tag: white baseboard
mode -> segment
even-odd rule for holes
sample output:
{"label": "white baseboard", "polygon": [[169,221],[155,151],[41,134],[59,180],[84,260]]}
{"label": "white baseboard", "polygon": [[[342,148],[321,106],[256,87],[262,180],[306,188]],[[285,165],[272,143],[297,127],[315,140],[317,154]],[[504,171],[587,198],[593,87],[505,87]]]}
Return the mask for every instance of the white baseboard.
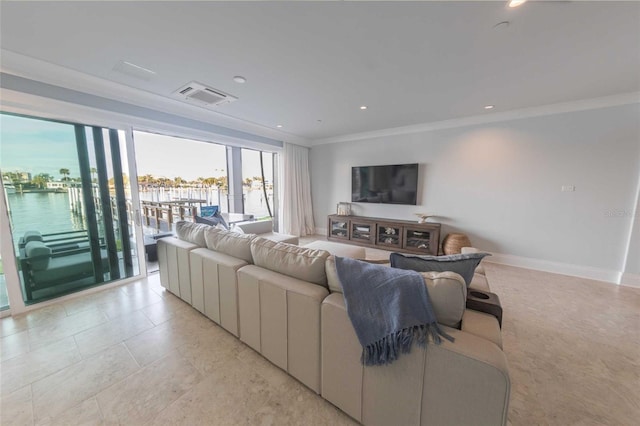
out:
{"label": "white baseboard", "polygon": [[616,284],[620,283],[620,273],[619,271],[596,268],[579,265],[563,263],[540,259],[497,253],[492,253],[492,256],[485,258],[485,262],[501,264],[554,273],[596,280]]}
{"label": "white baseboard", "polygon": [[[552,261],[540,259],[524,257],[499,253],[492,253],[492,256],[485,258],[484,262],[500,264],[547,272],[572,276],[611,283],[640,288],[640,275],[636,274],[622,274],[618,271]],[[319,235],[327,235],[327,228],[315,228],[315,233]]]}
{"label": "white baseboard", "polygon": [[621,278],[620,285],[622,285],[630,287],[640,288],[640,274],[623,273]]}

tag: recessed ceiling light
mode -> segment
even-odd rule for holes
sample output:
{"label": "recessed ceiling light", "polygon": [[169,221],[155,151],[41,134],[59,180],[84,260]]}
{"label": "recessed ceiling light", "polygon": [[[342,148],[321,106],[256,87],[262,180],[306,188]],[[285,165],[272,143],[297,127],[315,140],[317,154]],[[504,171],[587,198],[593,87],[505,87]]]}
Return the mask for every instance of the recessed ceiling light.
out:
{"label": "recessed ceiling light", "polygon": [[242,84],[246,82],[247,81],[245,77],[241,76],[234,76],[233,79],[236,83],[238,83]]}
{"label": "recessed ceiling light", "polygon": [[367,106],[363,105],[361,106],[360,107],[361,110],[366,110],[367,108]]}
{"label": "recessed ceiling light", "polygon": [[279,124],[275,126],[278,128],[282,128],[284,126],[280,124]]}
{"label": "recessed ceiling light", "polygon": [[494,105],[488,105],[484,106],[484,109],[489,110],[494,108]]}
{"label": "recessed ceiling light", "polygon": [[514,8],[519,6],[525,3],[528,0],[510,0],[508,4],[508,5],[510,8]]}

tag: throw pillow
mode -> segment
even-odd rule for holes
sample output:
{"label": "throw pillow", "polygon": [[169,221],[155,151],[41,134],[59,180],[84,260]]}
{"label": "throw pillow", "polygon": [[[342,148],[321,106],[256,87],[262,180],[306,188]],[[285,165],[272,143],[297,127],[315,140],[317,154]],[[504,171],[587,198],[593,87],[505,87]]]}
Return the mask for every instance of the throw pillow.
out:
{"label": "throw pillow", "polygon": [[472,281],[475,269],[482,259],[491,254],[485,253],[478,253],[460,254],[441,256],[429,256],[407,255],[399,253],[392,253],[390,257],[391,266],[397,268],[414,270],[420,272],[429,272],[433,271],[440,272],[448,271],[455,272],[461,275],[468,287]]}

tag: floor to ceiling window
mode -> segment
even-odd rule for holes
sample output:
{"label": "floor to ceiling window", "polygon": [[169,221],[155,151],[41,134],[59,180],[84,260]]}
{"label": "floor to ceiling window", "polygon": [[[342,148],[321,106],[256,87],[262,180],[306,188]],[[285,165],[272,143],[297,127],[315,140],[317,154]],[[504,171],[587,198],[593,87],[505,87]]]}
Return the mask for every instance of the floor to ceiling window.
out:
{"label": "floor to ceiling window", "polygon": [[148,270],[152,272],[157,270],[156,239],[174,231],[175,223],[180,220],[194,220],[194,215],[207,215],[214,211],[228,213],[228,193],[226,148],[222,145],[134,130],[133,134],[137,161],[138,187],[140,196],[142,221]]}
{"label": "floor to ceiling window", "polygon": [[274,190],[274,175],[273,170],[275,154],[266,152],[248,149],[242,149],[242,175],[243,181],[244,213],[252,215],[257,219],[271,218],[275,216]]}
{"label": "floor to ceiling window", "polygon": [[139,275],[134,218],[132,208],[124,132],[116,130],[7,114],[0,114],[0,162],[10,223],[24,304],[31,304],[112,281]]}

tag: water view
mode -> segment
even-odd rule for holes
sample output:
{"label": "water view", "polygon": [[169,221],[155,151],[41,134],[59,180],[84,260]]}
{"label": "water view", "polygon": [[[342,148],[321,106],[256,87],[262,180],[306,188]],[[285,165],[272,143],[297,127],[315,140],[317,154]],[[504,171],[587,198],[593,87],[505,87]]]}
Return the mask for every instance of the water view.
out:
{"label": "water view", "polygon": [[[8,194],[7,197],[13,234],[16,247],[18,240],[27,231],[34,230],[46,234],[87,229],[82,215],[74,212],[70,207],[70,198],[68,193],[54,192],[44,193],[38,192]],[[203,200],[202,205],[218,205],[223,213],[228,211],[226,199],[227,193],[216,188],[160,188],[153,190],[140,192],[141,201],[152,201],[157,202],[189,199],[194,200]],[[245,205],[245,211],[257,218],[268,216],[268,211],[263,192],[257,189],[246,190],[244,195]],[[272,211],[273,211],[273,189],[267,191]]]}

